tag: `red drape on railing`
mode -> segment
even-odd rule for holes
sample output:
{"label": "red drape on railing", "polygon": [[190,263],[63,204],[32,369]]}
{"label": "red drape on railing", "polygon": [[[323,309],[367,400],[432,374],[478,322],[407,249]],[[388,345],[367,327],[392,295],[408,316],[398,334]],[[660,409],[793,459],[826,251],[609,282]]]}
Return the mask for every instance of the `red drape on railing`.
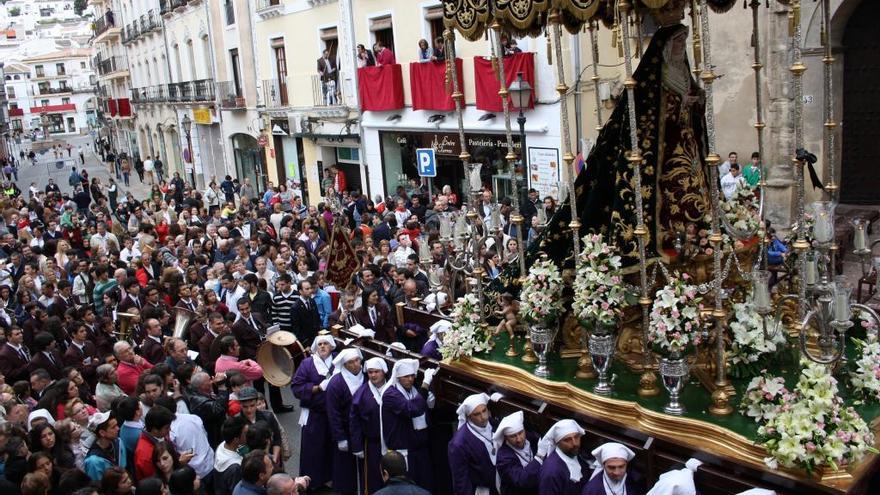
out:
{"label": "red drape on railing", "polygon": [[109,112],[111,116],[116,116],[118,113],[118,108],[117,101],[114,99],[108,99],[107,103]]}
{"label": "red drape on railing", "polygon": [[[410,81],[413,110],[426,110],[451,111],[455,109],[454,102],[451,96],[452,90],[452,81],[447,89],[446,84],[446,62],[411,62],[410,67]],[[461,88],[462,74],[462,60],[457,58],[455,61],[458,80]]]}
{"label": "red drape on railing", "polygon": [[119,116],[124,117],[130,117],[132,114],[131,109],[130,100],[126,98],[121,99],[116,100],[117,103]]}
{"label": "red drape on railing", "polygon": [[383,111],[400,109],[404,107],[404,97],[401,66],[397,64],[392,65],[365,67],[358,69],[358,86],[362,109],[366,111]]}
{"label": "red drape on railing", "polygon": [[[490,60],[480,57],[474,57],[476,105],[479,110],[498,112],[503,111],[501,98],[498,94],[500,85]],[[505,78],[508,87],[516,79],[519,72],[523,73],[524,80],[528,82],[533,89],[528,107],[533,109],[535,97],[534,90],[535,86],[534,53],[530,52],[522,52],[503,58]]]}

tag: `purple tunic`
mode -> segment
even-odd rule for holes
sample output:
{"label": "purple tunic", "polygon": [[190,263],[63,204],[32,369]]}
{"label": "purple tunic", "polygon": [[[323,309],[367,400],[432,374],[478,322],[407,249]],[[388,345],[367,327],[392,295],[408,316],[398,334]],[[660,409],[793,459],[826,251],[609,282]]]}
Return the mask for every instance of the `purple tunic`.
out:
{"label": "purple tunic", "polygon": [[412,419],[427,413],[427,407],[426,400],[420,388],[413,399],[408,399],[394,386],[389,386],[383,394],[382,417],[383,432],[387,449],[392,450],[407,450],[407,456],[408,476],[419,486],[433,493],[433,469],[431,463],[428,446],[428,429],[414,430],[412,423]]}
{"label": "purple tunic", "polygon": [[[606,495],[606,493],[603,482],[603,477],[600,473],[588,481],[580,495]],[[636,483],[631,476],[627,476],[625,483],[625,491],[626,495],[645,495],[645,490]]]}
{"label": "purple tunic", "polygon": [[306,408],[310,411],[308,421],[302,428],[301,449],[299,474],[311,476],[311,486],[320,487],[331,480],[331,470],[335,448],[330,437],[330,430],[327,417],[326,396],[325,391],[312,392],[313,386],[318,385],[326,378],[317,371],[312,356],[302,362],[296,372],[291,385],[294,396],[300,400],[301,407]]}
{"label": "purple tunic", "polygon": [[[358,493],[358,476],[356,459],[351,448],[349,421],[351,410],[352,395],[342,374],[337,374],[332,377],[326,390],[327,410],[331,437],[333,444],[333,466],[332,475],[334,492],[344,495],[352,495]],[[337,444],[343,440],[350,444],[347,452],[340,451]]]}
{"label": "purple tunic", "polygon": [[547,457],[544,462],[541,471],[539,480],[538,495],[580,495],[586,481],[590,475],[591,471],[582,461],[581,464],[583,476],[580,481],[576,483],[570,480],[569,469],[554,449]]}
{"label": "purple tunic", "polygon": [[356,392],[352,399],[350,421],[350,449],[351,453],[364,452],[364,459],[358,462],[358,467],[361,472],[366,491],[371,494],[383,487],[384,483],[382,479],[380,461],[382,456],[380,434],[380,408],[373,395],[367,380]]}
{"label": "purple tunic", "polygon": [[457,494],[473,494],[476,487],[487,487],[493,495],[498,494],[495,476],[496,471],[485,445],[465,424],[458,429],[448,445],[448,459],[452,476],[453,492]]}
{"label": "purple tunic", "polygon": [[538,487],[539,476],[541,469],[541,465],[534,457],[524,468],[522,465],[514,449],[505,443],[499,448],[496,459],[496,464],[497,470],[501,479],[501,492],[505,495],[530,495],[535,493]]}
{"label": "purple tunic", "polygon": [[439,350],[439,343],[435,340],[428,340],[424,345],[421,350],[421,355],[437,360],[442,360],[442,355]]}

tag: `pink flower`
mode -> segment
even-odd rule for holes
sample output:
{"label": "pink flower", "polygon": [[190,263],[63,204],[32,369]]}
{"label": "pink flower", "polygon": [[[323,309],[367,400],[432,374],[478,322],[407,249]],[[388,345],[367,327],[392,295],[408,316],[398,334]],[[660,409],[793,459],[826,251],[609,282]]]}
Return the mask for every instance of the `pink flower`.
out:
{"label": "pink flower", "polygon": [[687,273],[683,273],[682,275],[682,279],[687,280],[691,279],[690,278],[690,275]]}
{"label": "pink flower", "polygon": [[805,446],[806,450],[810,452],[812,452],[816,450],[816,445],[812,442],[807,442]]}
{"label": "pink flower", "polygon": [[601,304],[603,310],[607,310],[611,307],[610,306],[607,302],[602,302],[602,306]]}

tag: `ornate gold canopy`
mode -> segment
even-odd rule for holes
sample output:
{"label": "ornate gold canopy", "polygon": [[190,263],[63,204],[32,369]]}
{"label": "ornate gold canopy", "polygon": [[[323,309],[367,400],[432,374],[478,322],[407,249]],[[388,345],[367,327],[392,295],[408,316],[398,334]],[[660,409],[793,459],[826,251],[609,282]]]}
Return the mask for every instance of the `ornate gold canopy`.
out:
{"label": "ornate gold canopy", "polygon": [[[601,21],[608,26],[613,25],[615,10],[619,0],[444,0],[444,20],[446,25],[454,28],[466,39],[474,41],[482,37],[492,21],[499,23],[504,31],[515,36],[534,36],[543,32],[547,25],[547,20],[551,10],[557,10],[564,25],[571,32],[577,32],[590,22]],[[637,8],[658,11],[673,8],[683,8],[687,0],[627,0]],[[724,12],[731,9],[738,0],[708,0],[708,4],[715,12]]]}

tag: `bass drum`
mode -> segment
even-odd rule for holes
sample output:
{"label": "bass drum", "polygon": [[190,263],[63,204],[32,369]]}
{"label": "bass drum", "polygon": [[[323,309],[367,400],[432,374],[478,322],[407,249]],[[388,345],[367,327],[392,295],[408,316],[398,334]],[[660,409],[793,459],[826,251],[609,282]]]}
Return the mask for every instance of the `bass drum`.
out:
{"label": "bass drum", "polygon": [[289,385],[296,370],[300,363],[305,359],[306,355],[304,348],[292,333],[284,331],[275,331],[257,349],[256,358],[262,369],[264,379],[272,385],[280,387]]}

